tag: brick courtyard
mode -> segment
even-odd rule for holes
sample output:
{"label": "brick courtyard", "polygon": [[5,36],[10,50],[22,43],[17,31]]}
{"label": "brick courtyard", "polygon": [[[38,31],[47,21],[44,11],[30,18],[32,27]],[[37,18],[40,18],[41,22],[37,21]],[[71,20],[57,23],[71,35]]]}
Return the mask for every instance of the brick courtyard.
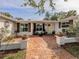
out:
{"label": "brick courtyard", "polygon": [[30,37],[27,41],[27,48],[26,59],[78,59],[73,56],[68,52],[62,48],[58,48],[58,45],[56,43],[56,39],[52,36],[43,36],[41,37],[36,36]]}

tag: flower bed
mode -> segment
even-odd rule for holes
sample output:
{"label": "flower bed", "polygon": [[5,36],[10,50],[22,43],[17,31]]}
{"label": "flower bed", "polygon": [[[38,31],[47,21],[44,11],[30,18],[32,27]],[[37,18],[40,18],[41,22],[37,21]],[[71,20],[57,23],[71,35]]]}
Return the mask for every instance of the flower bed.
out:
{"label": "flower bed", "polygon": [[79,43],[69,43],[71,44],[67,44],[63,46],[66,50],[79,59]]}

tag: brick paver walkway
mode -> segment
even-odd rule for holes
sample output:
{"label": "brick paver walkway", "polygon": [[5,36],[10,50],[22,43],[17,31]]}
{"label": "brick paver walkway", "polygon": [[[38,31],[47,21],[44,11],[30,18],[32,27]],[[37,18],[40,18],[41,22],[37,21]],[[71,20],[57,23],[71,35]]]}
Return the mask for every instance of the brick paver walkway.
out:
{"label": "brick paver walkway", "polygon": [[57,48],[57,45],[55,41],[56,41],[55,38],[54,38],[51,36],[45,36],[41,37],[31,37],[31,38],[27,40],[27,48],[26,59],[77,59],[74,57],[69,53],[63,49],[61,48]]}

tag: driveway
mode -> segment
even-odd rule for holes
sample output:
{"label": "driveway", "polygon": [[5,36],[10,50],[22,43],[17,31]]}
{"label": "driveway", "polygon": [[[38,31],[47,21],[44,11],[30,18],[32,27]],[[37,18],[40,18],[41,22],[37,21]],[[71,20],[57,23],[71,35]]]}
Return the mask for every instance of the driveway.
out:
{"label": "driveway", "polygon": [[56,43],[56,39],[52,36],[41,36],[43,37],[33,36],[35,37],[30,37],[27,41],[27,48],[26,59],[77,59],[68,52],[62,48],[58,48],[58,45]]}

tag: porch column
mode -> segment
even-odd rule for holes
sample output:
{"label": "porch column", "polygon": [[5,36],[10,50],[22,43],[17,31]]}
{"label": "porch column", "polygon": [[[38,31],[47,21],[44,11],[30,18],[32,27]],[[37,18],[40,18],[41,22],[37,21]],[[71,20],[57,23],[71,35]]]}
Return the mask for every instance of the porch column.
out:
{"label": "porch column", "polygon": [[45,31],[45,24],[43,22],[43,31]]}
{"label": "porch column", "polygon": [[55,25],[55,29],[56,33],[60,31],[59,24],[59,22],[56,22]]}
{"label": "porch column", "polygon": [[32,22],[31,25],[31,33],[33,36],[33,27],[34,27]]}
{"label": "porch column", "polygon": [[55,30],[55,23],[53,24],[54,28],[54,32]]}
{"label": "porch column", "polygon": [[17,31],[19,34],[20,30],[20,23],[17,23]]}

